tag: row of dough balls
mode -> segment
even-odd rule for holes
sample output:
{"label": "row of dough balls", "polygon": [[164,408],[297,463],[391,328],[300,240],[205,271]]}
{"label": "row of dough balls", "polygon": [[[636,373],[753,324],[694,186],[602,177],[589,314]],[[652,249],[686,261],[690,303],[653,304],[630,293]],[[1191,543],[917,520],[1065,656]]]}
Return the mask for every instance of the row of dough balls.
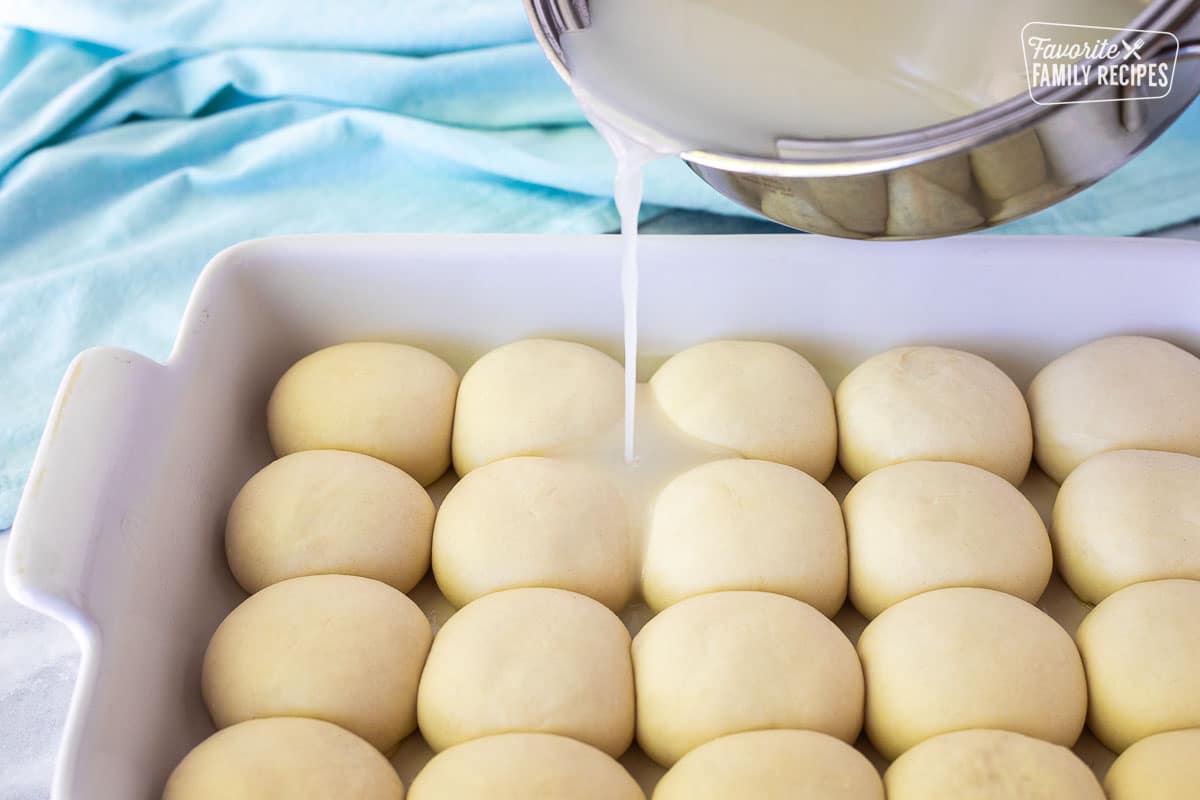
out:
{"label": "row of dough balls", "polygon": [[[259,718],[304,717],[332,722],[388,753],[418,724],[432,749],[448,753],[470,742],[515,731],[569,737],[615,759],[636,739],[647,756],[673,771],[706,744],[747,730],[811,730],[850,744],[863,727],[874,747],[897,768],[923,743],[963,729],[1009,731],[1065,748],[1076,741],[1086,720],[1099,739],[1116,752],[1165,732],[1200,727],[1200,618],[1200,581],[1172,580],[1137,584],[1115,593],[1094,609],[1079,627],[1077,646],[1060,626],[1037,608],[1002,592],[971,588],[940,589],[895,604],[868,625],[855,648],[834,624],[810,606],[779,594],[723,591],[690,598],[655,616],[633,639],[615,614],[588,597],[556,589],[517,589],[486,595],[449,619],[429,648],[428,623],[404,595],[378,582],[347,576],[314,576],[277,583],[246,600],[218,629],[205,656],[202,688],[218,727],[232,732]],[[206,742],[181,764],[169,785],[168,800],[200,798],[213,769],[194,766],[213,746]],[[1196,751],[1172,744],[1182,755],[1170,775],[1194,768]],[[942,773],[969,770],[968,760],[946,762]],[[230,749],[244,748],[249,732],[227,737]],[[1115,779],[1138,769],[1114,768]],[[532,774],[513,773],[511,781],[529,780]],[[237,770],[237,760],[216,770]]]}
{"label": "row of dough balls", "polygon": [[642,554],[636,553],[629,520],[618,489],[607,476],[585,464],[560,459],[525,457],[497,461],[468,474],[445,497],[432,532],[432,566],[438,585],[453,605],[460,607],[491,592],[525,586],[548,586],[583,593],[619,612],[639,588],[648,606],[656,613],[686,598],[714,591],[753,590],[789,595],[832,617],[849,599],[869,619],[900,600],[930,589],[964,585],[998,589],[1036,603],[1053,571],[1050,540],[1038,512],[1012,484],[980,468],[949,462],[907,462],[877,470],[853,488],[841,508],[831,491],[800,470],[762,460],[725,459],[696,466],[666,484],[652,506]]}
{"label": "row of dough balls", "polygon": [[874,356],[852,371],[837,388],[836,401],[840,464],[856,480],[885,465],[912,460],[954,461],[979,466],[1019,485],[1029,467],[1031,450],[1042,470],[1061,484],[1078,465],[1101,452],[1126,449],[1168,451],[1200,456],[1200,359],[1166,341],[1142,336],[1117,336],[1092,341],[1054,360],[1035,376],[1027,392],[1028,405],[1013,382],[992,363],[969,353],[937,347],[903,347]]}
{"label": "row of dough balls", "polygon": [[[202,696],[218,731],[192,750],[173,771],[164,789],[164,800],[256,800],[269,797],[354,797],[402,800],[405,785],[385,756],[416,728],[416,691],[434,634],[427,617],[406,594],[426,574],[435,507],[424,486],[444,474],[458,374],[434,355],[403,345],[364,343],[319,351],[296,365],[278,383],[268,409],[269,434],[280,458],[255,474],[238,493],[227,516],[225,544],[230,571],[251,596],[226,617],[208,643],[201,670]],[[346,397],[376,409],[364,418]],[[326,439],[328,449],[306,449],[313,436]],[[345,396],[320,387],[323,382],[349,389]],[[414,378],[410,386],[398,380],[397,367]]]}
{"label": "row of dough balls", "polygon": [[[837,459],[854,480],[888,464],[913,460],[955,461],[979,466],[1020,484],[1034,453],[1043,470],[1059,483],[1089,456],[1115,449],[1150,449],[1200,455],[1200,359],[1162,340],[1122,335],[1091,342],[1053,361],[1032,380],[1027,399],[1001,369],[974,354],[941,347],[902,347],[871,357],[840,383],[835,398],[811,364],[788,348],[761,342],[719,341],[696,346],[671,357],[649,381],[663,412],[686,434],[745,456],[791,465],[824,482]],[[542,454],[589,439],[613,427],[621,419],[623,370],[615,360],[589,346],[536,338],[502,346],[479,359],[461,380],[448,364],[428,352],[396,343],[352,343],[326,348],[303,359],[286,372],[272,394],[268,409],[269,434],[277,455],[316,449],[350,450],[371,455],[398,466],[426,486],[453,464],[459,475],[509,456]]]}
{"label": "row of dough balls", "polygon": [[[539,455],[588,440],[617,426],[623,415],[623,369],[616,360],[586,345],[557,340],[529,339],[498,348],[481,357],[460,380],[452,368],[432,354],[406,345],[372,342],[350,343],[322,349],[294,364],[276,385],[268,405],[268,431],[277,456],[308,450],[347,450],[370,455],[399,467],[425,486],[440,478],[452,461],[459,476],[494,461],[518,455]],[[814,368],[799,355],[776,344],[716,341],[679,354],[662,367],[652,383],[667,414],[685,433],[751,457],[791,464],[824,481],[832,469],[837,441],[831,394]]]}
{"label": "row of dough balls", "polygon": [[[655,789],[654,800],[795,800],[884,800],[930,800],[1006,800],[1013,797],[1065,800],[1105,800],[1105,794],[1089,769],[1066,748],[1002,730],[974,730],[941,734],[913,748],[890,766],[882,779],[861,753],[835,738],[816,732],[786,729],[743,732],[716,739],[691,752],[666,774]],[[221,731],[196,748],[170,777],[164,800],[219,797],[225,800],[257,800],[286,797],[352,797],[364,800],[403,800],[404,788],[388,761],[360,739],[329,723],[301,718],[274,718],[249,721]],[[640,787],[620,765],[596,749],[568,738],[545,734],[513,733],[481,738],[448,749],[431,760],[413,782],[407,800],[527,800],[534,797],[564,800],[645,800]],[[1163,733],[1135,745],[1113,765],[1105,781],[1108,800],[1182,800],[1200,783],[1200,730]]]}
{"label": "row of dough balls", "polygon": [[930,589],[963,586],[997,589],[1036,603],[1049,583],[1055,553],[1061,573],[1078,596],[1091,604],[1132,583],[1169,578],[1200,578],[1200,458],[1157,451],[1116,451],[1093,457],[1067,480],[1057,498],[1051,536],[1033,505],[1011,484],[977,467],[950,462],[905,462],[874,471],[851,489],[840,508],[830,491],[799,470],[768,462],[733,459],[707,463],[676,477],[660,491],[650,518],[644,552],[639,558],[619,491],[603,473],[583,463],[525,456],[496,462],[467,475],[447,496],[435,523],[423,526],[412,581],[419,577],[432,528],[432,565],[439,587],[456,608],[495,590],[544,585],[584,593],[619,612],[639,588],[651,610],[660,611],[679,600],[706,592],[740,589],[769,591],[796,597],[832,617],[847,598],[869,620],[897,602]]}
{"label": "row of dough balls", "polygon": [[229,514],[225,543],[232,571],[248,593],[303,574],[338,573],[377,579],[407,593],[432,565],[439,588],[456,608],[493,591],[526,586],[558,587],[587,595],[619,612],[639,590],[654,612],[704,592],[738,589],[769,591],[796,597],[832,617],[847,598],[869,620],[904,598],[935,588],[967,586],[996,589],[1035,603],[1048,585],[1054,559],[1068,585],[1083,600],[1092,604],[1133,583],[1170,578],[1200,579],[1200,458],[1176,453],[1134,450],[1103,453],[1088,460],[1066,480],[1056,499],[1050,535],[1031,503],[1013,485],[979,468],[952,462],[906,461],[873,472],[853,487],[841,506],[825,487],[798,469],[763,461],[728,459],[700,465],[675,478],[660,491],[650,517],[644,553],[639,555],[620,491],[602,471],[580,462],[524,456],[495,462],[471,473],[451,490],[437,515],[425,489],[399,469],[371,457],[342,451],[307,451],[280,458],[254,476],[238,495]]}
{"label": "row of dough balls", "polygon": [[[716,739],[689,753],[660,780],[653,800],[795,800],[884,800],[937,800],[1006,800],[1013,797],[1065,800],[1105,800],[1105,792],[1087,767],[1066,748],[1003,730],[965,730],[935,737],[910,750],[888,768],[882,779],[864,755],[837,739],[817,732],[785,729],[743,732]],[[301,718],[278,718],[248,721],[218,733],[196,748],[169,780],[165,800],[196,797],[253,800],[270,797],[353,797],[365,800],[403,800],[404,788],[386,760],[362,741],[329,723]],[[450,748],[434,758],[413,781],[408,800],[528,800],[534,797],[567,800],[644,800],[644,794],[627,771],[596,749],[565,737],[531,733],[513,733],[481,738]],[[1148,738],[1117,760],[1105,780],[1108,800],[1182,800],[1200,781],[1195,755],[1200,747],[1200,731],[1177,731]]]}
{"label": "row of dough balls", "polygon": [[[851,490],[842,509],[827,488],[796,468],[764,461],[729,459],[702,464],[673,479],[660,491],[650,517],[644,554],[638,554],[622,497],[610,478],[592,466],[564,459],[521,457],[494,462],[469,474],[450,491],[437,515],[426,491],[402,471],[369,456],[341,451],[306,451],[284,457],[255,474],[234,500],[227,523],[226,548],[233,574],[249,593],[293,577],[330,572],[380,580],[403,592],[411,591],[431,564],[440,589],[456,608],[498,590],[531,586],[561,588],[588,595],[615,611],[623,610],[638,589],[655,612],[693,595],[734,588],[767,591],[796,597],[832,617],[848,597],[867,619],[902,599],[930,589],[962,585],[998,589],[1035,603],[1046,587],[1052,568],[1050,539],[1036,510],[1015,487],[984,469],[950,462],[906,462],[875,471]],[[1110,538],[1120,547],[1119,529]]]}

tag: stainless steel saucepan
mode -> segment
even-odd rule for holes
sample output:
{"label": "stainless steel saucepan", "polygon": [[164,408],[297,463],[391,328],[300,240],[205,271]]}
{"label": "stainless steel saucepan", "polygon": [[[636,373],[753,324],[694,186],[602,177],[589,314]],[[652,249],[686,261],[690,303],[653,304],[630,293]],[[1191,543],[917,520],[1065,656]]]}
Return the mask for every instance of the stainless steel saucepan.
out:
{"label": "stainless steel saucepan", "polygon": [[[973,114],[933,126],[892,135],[844,139],[779,139],[776,158],[694,150],[680,154],[693,170],[724,195],[787,226],[839,237],[871,239],[906,239],[942,236],[989,228],[1051,206],[1110,174],[1158,137],[1200,92],[1200,0],[1156,0],[1128,27],[1171,32],[1180,42],[1173,83],[1166,97],[1119,102],[1080,102],[1118,99],[1122,90],[1115,87],[1075,86],[1039,91],[1036,104],[1028,92]],[[574,83],[559,40],[565,32],[588,26],[588,0],[524,0],[530,19],[547,56],[568,84]],[[1174,49],[1146,54],[1145,58],[1175,58]],[[1120,56],[1094,64],[1119,63]]]}

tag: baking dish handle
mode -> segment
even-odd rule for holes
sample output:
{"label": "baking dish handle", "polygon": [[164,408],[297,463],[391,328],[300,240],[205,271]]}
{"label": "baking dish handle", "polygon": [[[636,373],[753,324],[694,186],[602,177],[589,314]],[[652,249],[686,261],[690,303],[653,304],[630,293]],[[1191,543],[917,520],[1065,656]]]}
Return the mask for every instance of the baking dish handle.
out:
{"label": "baking dish handle", "polygon": [[89,624],[85,598],[85,585],[93,544],[104,522],[106,505],[117,500],[116,492],[121,491],[120,465],[127,460],[146,398],[154,397],[167,368],[138,354],[118,348],[103,347],[85,350],[72,361],[60,386],[14,520],[5,568],[6,585],[13,597],[25,605],[59,619],[73,627]]}

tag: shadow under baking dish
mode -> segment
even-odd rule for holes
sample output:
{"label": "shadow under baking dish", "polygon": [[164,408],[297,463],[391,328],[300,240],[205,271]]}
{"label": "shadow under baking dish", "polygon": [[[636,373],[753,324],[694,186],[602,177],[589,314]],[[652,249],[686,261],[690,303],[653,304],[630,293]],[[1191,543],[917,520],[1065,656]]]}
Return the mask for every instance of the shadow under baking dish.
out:
{"label": "shadow under baking dish", "polygon": [[[6,565],[6,583],[16,599],[71,626],[84,652],[55,776],[54,797],[75,800],[153,800],[178,759],[213,730],[198,689],[201,658],[213,630],[244,595],[229,574],[223,550],[224,515],[241,484],[273,458],[266,438],[265,407],[271,388],[290,363],[321,347],[343,341],[381,339],[413,343],[441,355],[460,371],[489,349],[520,337],[553,336],[586,342],[616,356],[621,352],[620,248],[616,237],[335,235],[270,239],[239,245],[217,256],[196,283],[173,354],[164,366],[115,347],[86,351],[73,362],[60,388],[16,519]],[[808,357],[832,386],[868,355],[902,344],[942,344],[976,352],[1000,366],[1022,387],[1043,364],[1084,341],[1121,332],[1155,335],[1200,352],[1200,246],[1180,241],[981,237],[889,244],[836,241],[814,237],[734,236],[726,237],[645,237],[642,246],[642,379],[665,356],[714,337],[780,341]],[[1040,605],[1072,630],[1085,610],[1056,579]],[[1044,514],[1052,501],[1053,484],[1035,472],[1023,487]],[[1111,756],[1086,735],[1076,751],[1101,773]],[[437,621],[446,615],[427,580],[414,594]],[[658,771],[633,752],[623,762],[648,785]],[[845,610],[836,621],[855,639],[863,620]],[[398,758],[405,772],[421,743],[406,741]]]}

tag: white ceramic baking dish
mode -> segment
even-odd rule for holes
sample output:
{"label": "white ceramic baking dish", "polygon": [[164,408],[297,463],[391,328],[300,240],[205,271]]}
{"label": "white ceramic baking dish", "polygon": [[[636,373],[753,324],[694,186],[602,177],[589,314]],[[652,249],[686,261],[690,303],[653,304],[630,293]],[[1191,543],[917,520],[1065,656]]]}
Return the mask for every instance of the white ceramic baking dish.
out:
{"label": "white ceramic baking dish", "polygon": [[[575,338],[620,355],[621,312],[618,278],[619,244],[614,237],[358,235],[278,238],[239,245],[215,257],[195,287],[174,351],[165,365],[112,347],[89,350],[74,360],[59,390],[13,529],[6,571],[7,587],[20,602],[69,624],[82,647],[82,663],[60,752],[53,797],[74,800],[152,800],[178,758],[212,730],[198,691],[200,658],[212,630],[242,596],[225,566],[222,541],[226,508],[243,481],[271,458],[265,431],[265,403],[273,383],[290,363],[321,346],[348,340],[379,338],[419,343],[462,368],[494,345],[534,334]],[[699,340],[734,336],[780,340],[810,357],[833,385],[860,359],[892,345],[937,342],[967,348],[994,360],[1023,385],[1039,366],[1083,340],[1126,331],[1159,335],[1200,353],[1200,245],[1173,241],[978,237],[915,243],[875,244],[789,236],[753,237],[648,237],[643,240],[642,335],[646,367]]]}

